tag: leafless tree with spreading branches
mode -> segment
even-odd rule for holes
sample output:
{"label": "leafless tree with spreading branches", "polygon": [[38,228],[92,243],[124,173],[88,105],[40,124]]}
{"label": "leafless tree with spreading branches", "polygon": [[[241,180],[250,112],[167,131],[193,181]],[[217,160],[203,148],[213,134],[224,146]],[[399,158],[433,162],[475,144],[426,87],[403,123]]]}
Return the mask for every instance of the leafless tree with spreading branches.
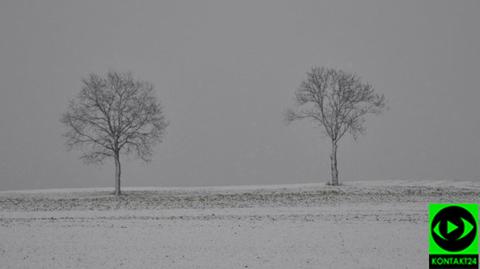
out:
{"label": "leafless tree with spreading branches", "polygon": [[320,67],[314,67],[307,73],[307,77],[298,88],[295,93],[295,99],[297,104],[295,109],[288,109],[285,114],[285,118],[288,123],[301,119],[309,119],[320,125],[324,134],[331,139],[332,149],[330,157],[331,161],[331,185],[338,185],[337,150],[337,145],[340,140],[346,133],[350,133],[355,139],[365,131],[364,123],[366,114],[378,114],[382,112],[385,107],[385,96],[375,93],[374,88],[368,83],[363,83],[358,75],[335,69]]}
{"label": "leafless tree with spreading branches", "polygon": [[120,183],[121,171],[120,154],[131,154],[147,162],[151,160],[153,146],[161,142],[168,124],[166,120],[160,104],[154,94],[154,88],[152,84],[144,81],[135,80],[131,73],[121,73],[110,71],[103,77],[96,74],[90,74],[87,78],[82,80],[83,86],[77,97],[70,101],[67,111],[61,116],[61,122],[66,126],[67,130],[64,135],[69,150],[76,148],[84,152],[80,157],[86,163],[102,163],[106,159],[113,159],[115,164],[115,195],[121,195]]}

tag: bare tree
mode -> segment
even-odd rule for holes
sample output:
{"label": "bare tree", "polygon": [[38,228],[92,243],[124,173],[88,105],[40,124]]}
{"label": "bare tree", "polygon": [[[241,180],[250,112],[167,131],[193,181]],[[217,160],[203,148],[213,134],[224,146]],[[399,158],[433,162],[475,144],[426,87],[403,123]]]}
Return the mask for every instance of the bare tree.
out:
{"label": "bare tree", "polygon": [[309,119],[320,125],[325,135],[331,139],[332,149],[330,157],[331,161],[331,185],[338,185],[337,150],[337,145],[340,140],[346,133],[350,133],[355,139],[365,131],[364,124],[366,114],[378,114],[382,112],[385,106],[385,96],[374,93],[374,89],[370,84],[361,82],[361,78],[357,75],[334,69],[321,67],[313,67],[307,74],[307,78],[303,81],[295,93],[295,97],[297,105],[295,109],[288,109],[286,113],[285,118],[288,123],[300,119]]}
{"label": "bare tree", "polygon": [[153,146],[161,142],[166,128],[168,124],[165,118],[160,104],[155,97],[152,84],[134,79],[131,73],[120,73],[111,71],[103,77],[96,74],[90,74],[87,78],[82,80],[83,86],[77,97],[70,101],[67,111],[61,116],[61,121],[67,128],[65,135],[69,150],[76,148],[84,151],[80,158],[86,163],[102,163],[106,159],[113,159],[115,164],[115,195],[121,195],[120,183],[121,171],[120,154],[131,154],[147,162],[151,160]]}

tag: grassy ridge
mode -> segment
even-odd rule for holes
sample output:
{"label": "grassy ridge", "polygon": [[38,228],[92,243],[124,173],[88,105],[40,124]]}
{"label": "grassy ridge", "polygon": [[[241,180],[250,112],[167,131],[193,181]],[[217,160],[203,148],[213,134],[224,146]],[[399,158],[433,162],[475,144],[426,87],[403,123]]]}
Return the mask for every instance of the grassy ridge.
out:
{"label": "grassy ridge", "polygon": [[137,190],[127,191],[121,196],[117,198],[107,191],[91,191],[63,193],[0,193],[0,210],[7,211],[44,211],[67,210],[102,210],[125,209],[161,209],[184,208],[245,208],[259,206],[277,207],[282,206],[317,206],[327,204],[350,203],[433,202],[463,202],[478,203],[480,199],[480,189],[474,188],[411,186],[347,186],[335,187],[322,186],[293,190],[288,188],[276,189],[241,190],[230,191],[226,190],[220,191],[205,190],[201,191],[181,190],[172,191],[162,190]]}

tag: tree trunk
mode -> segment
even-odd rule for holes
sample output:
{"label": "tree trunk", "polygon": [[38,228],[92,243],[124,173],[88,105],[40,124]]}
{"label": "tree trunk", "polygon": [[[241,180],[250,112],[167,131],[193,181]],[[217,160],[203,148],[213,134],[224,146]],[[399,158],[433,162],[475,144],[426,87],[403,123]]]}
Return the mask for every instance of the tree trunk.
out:
{"label": "tree trunk", "polygon": [[335,141],[332,141],[332,151],[330,156],[331,162],[331,185],[335,186],[339,185],[338,178],[337,158],[337,145]]}
{"label": "tree trunk", "polygon": [[114,157],[115,161],[115,195],[118,196],[121,194],[120,181],[121,173],[121,169],[120,158],[119,153],[115,153]]}

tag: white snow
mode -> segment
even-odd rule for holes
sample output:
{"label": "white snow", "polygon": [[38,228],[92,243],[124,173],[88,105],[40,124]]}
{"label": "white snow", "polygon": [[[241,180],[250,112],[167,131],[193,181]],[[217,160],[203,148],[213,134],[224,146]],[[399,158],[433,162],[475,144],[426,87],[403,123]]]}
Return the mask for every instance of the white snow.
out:
{"label": "white snow", "polygon": [[[364,182],[348,182],[342,187],[331,187],[320,184],[184,188],[126,188],[127,200],[116,203],[108,189],[63,190],[0,192],[0,268],[426,268],[428,260],[428,203],[433,201],[446,202],[479,202],[480,184],[473,182],[368,181]],[[159,202],[172,202],[168,205],[155,205]],[[129,197],[128,192],[137,192]]]}

